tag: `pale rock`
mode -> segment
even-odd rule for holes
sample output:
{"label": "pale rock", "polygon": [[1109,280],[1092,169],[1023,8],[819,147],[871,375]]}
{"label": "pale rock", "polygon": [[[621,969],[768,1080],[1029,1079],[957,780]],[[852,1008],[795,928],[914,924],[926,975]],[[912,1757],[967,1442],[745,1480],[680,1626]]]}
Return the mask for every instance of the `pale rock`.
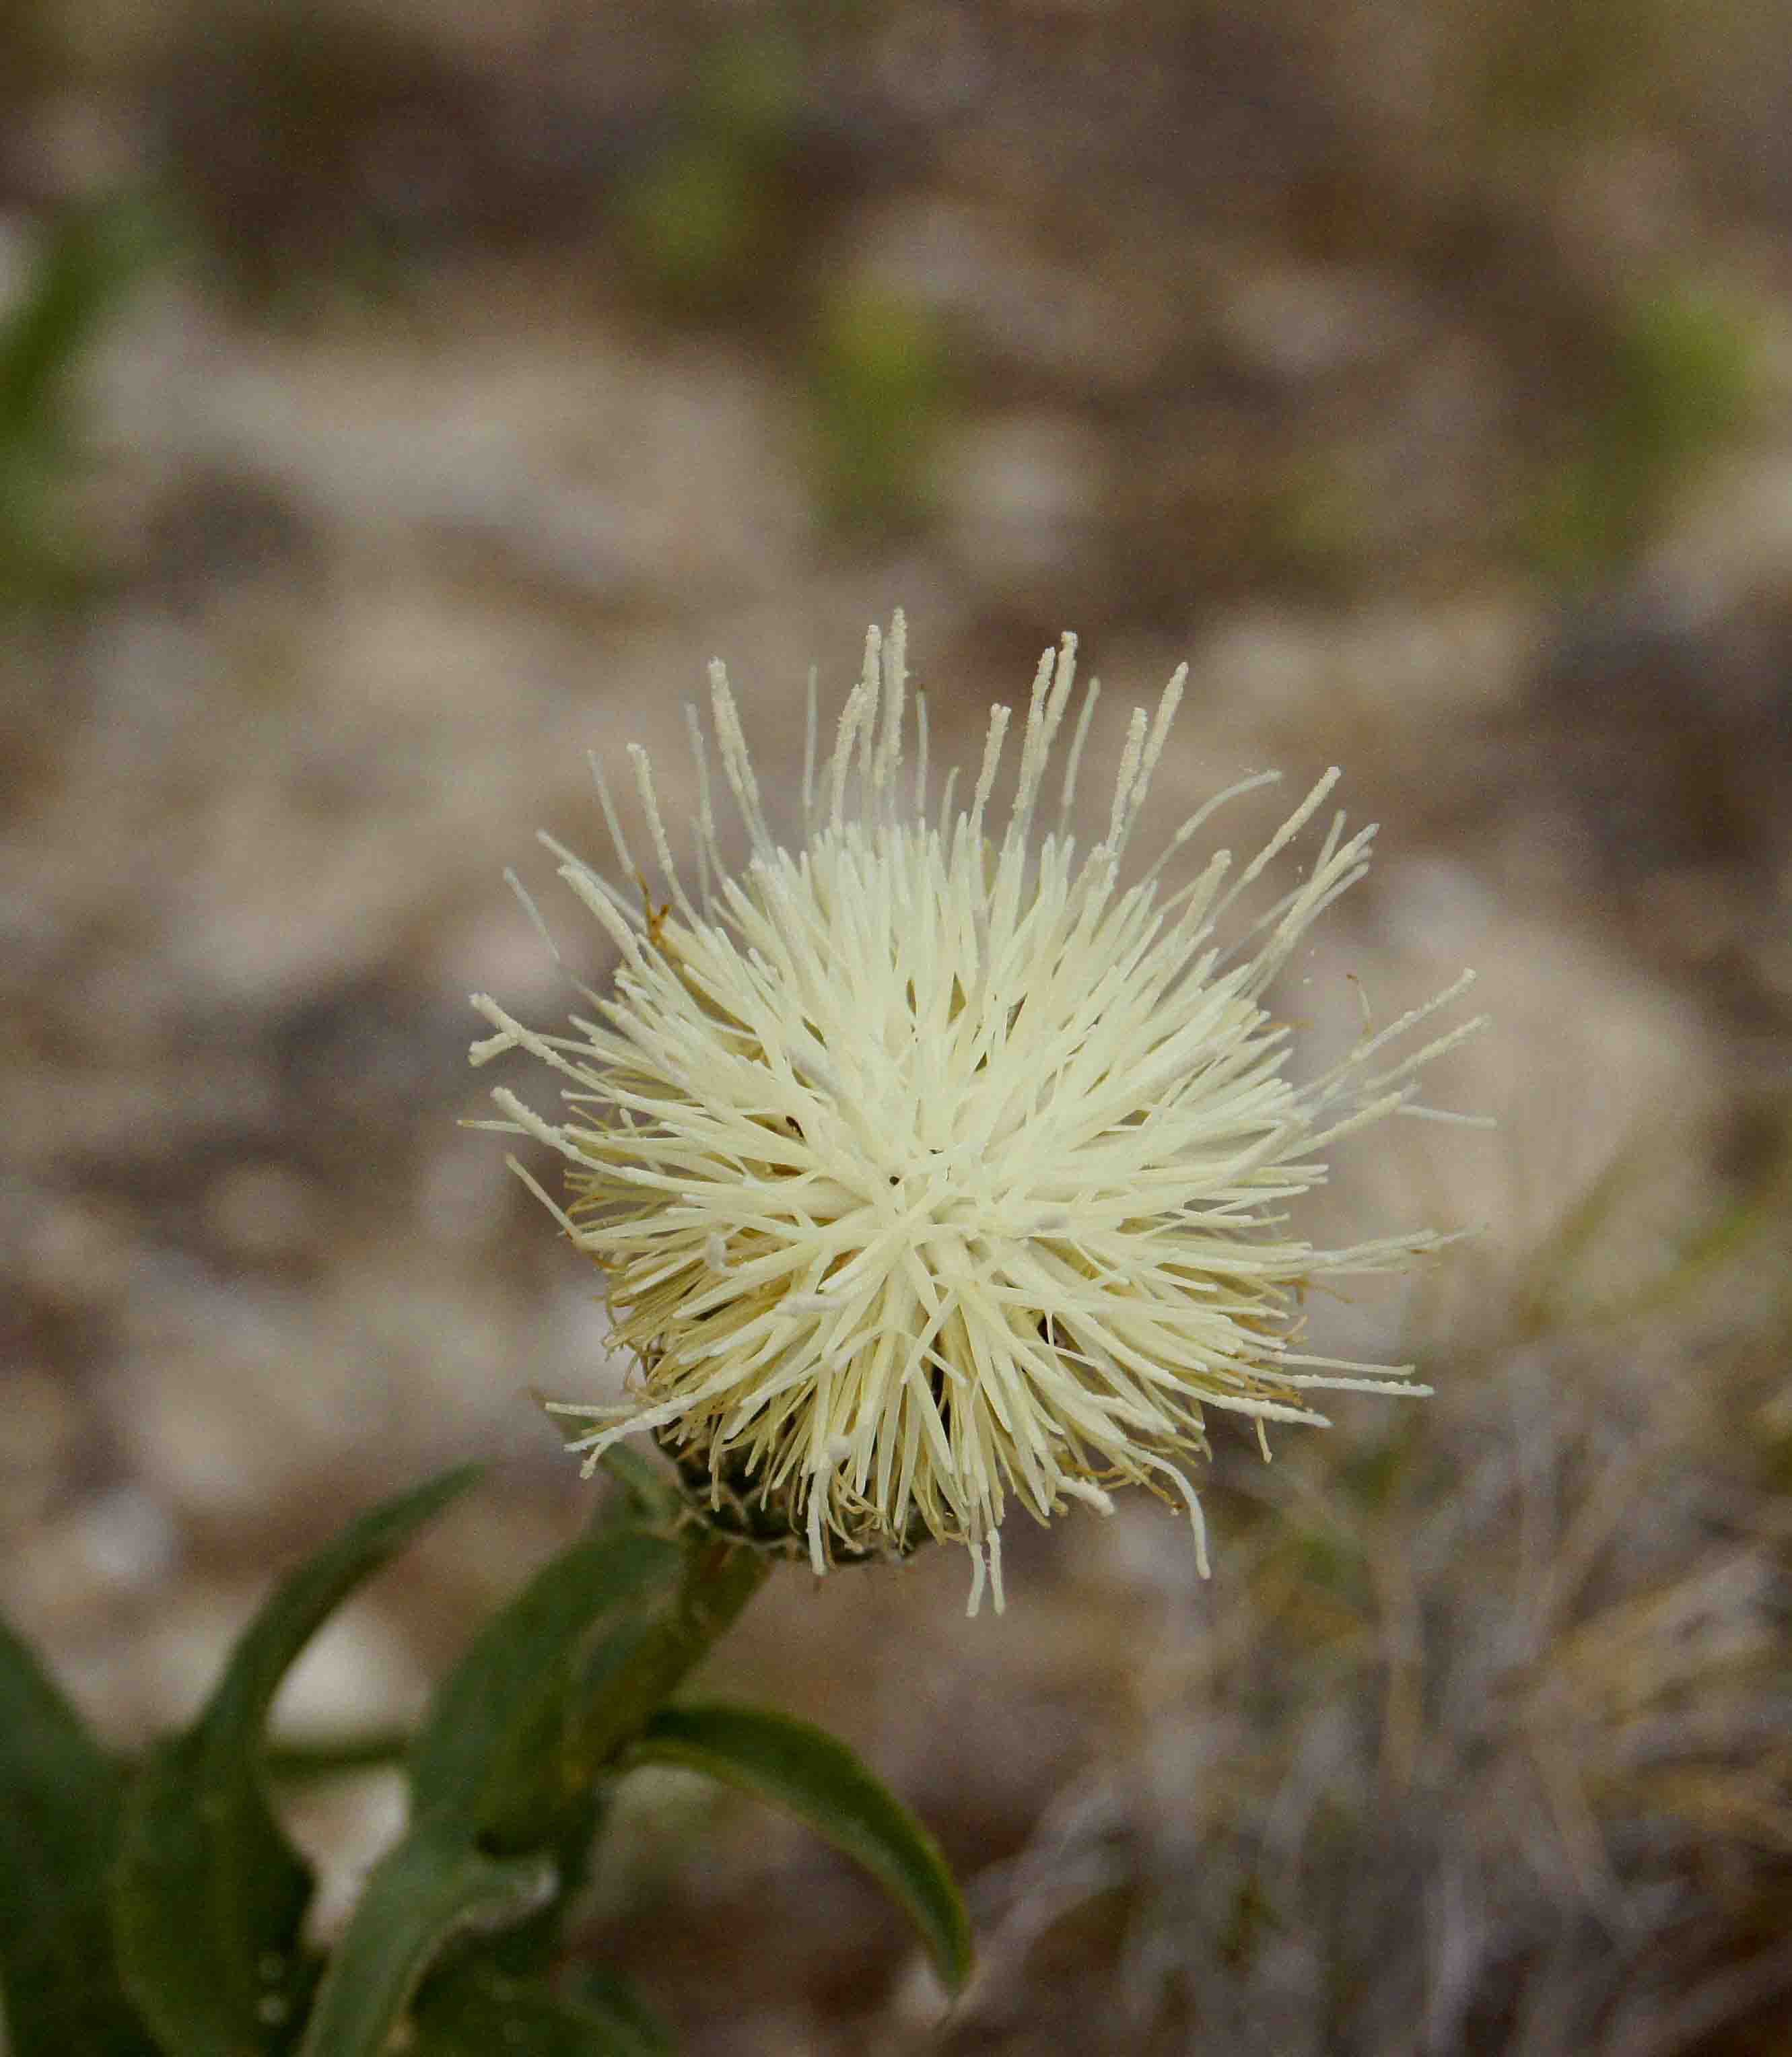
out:
{"label": "pale rock", "polygon": [[956,553],[979,583],[997,590],[1063,577],[1085,548],[1105,490],[1105,470],[1100,440],[1071,417],[1041,413],[995,418],[978,424],[957,437],[945,467],[944,506]]}
{"label": "pale rock", "polygon": [[1245,270],[1223,290],[1217,311],[1221,333],[1243,363],[1290,386],[1305,385],[1374,363],[1409,345],[1422,332],[1421,311],[1398,279],[1385,272],[1337,267],[1266,264]]}
{"label": "pale rock", "polygon": [[332,1739],[405,1726],[416,1720],[428,1696],[430,1683],[391,1622],[369,1606],[351,1603],[331,1617],[311,1641],[283,1682],[271,1712],[270,1732],[284,1741],[326,1743]]}
{"label": "pale rock", "polygon": [[324,1220],[322,1196],[311,1180],[287,1165],[266,1161],[240,1163],[228,1168],[212,1180],[205,1195],[208,1219],[213,1237],[232,1257],[249,1263],[304,1254],[315,1248]]}

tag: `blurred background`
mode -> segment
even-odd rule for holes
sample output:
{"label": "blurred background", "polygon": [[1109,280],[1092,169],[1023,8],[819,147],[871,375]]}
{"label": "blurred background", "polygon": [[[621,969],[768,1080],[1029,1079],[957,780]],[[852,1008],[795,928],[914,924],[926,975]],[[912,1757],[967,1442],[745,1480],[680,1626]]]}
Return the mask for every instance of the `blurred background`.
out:
{"label": "blurred background", "polygon": [[[1303,1227],[1349,1240],[1420,1222],[1483,1231],[1425,1284],[1314,1310],[1317,1346],[1418,1358],[1438,1397],[1411,1409],[1342,1397],[1330,1434],[1216,1437],[1211,1584],[1196,1581],[1185,1525],[1147,1497],[1010,1536],[1008,1612],[965,1622],[962,1553],[827,1580],[781,1574],[710,1678],[837,1727],[930,1821],[969,1887],[985,1968],[951,2021],[885,1904],[802,1833],[668,1774],[630,1785],[580,1946],[629,1969],[695,2053],[1792,2051],[1792,17],[1770,0],[1355,0],[592,7],[466,0],[3,0],[0,81],[0,1603],[121,1746],[189,1713],[276,1567],[363,1504],[470,1453],[496,1457],[493,1480],[326,1634],[281,1703],[289,1734],[365,1734],[402,1726],[479,1616],[583,1521],[592,1503],[526,1391],[586,1393],[610,1378],[594,1284],[479,1132],[470,989],[547,1025],[569,998],[501,874],[518,866],[580,976],[602,979],[605,950],[530,839],[538,825],[602,858],[583,753],[647,742],[683,807],[681,702],[727,657],[774,803],[790,821],[807,667],[844,688],[868,623],[901,604],[940,728],[961,751],[1066,626],[1108,688],[1090,787],[1116,759],[1124,712],[1187,656],[1192,684],[1152,805],[1159,819],[1266,763],[1300,782],[1339,762],[1352,814],[1385,822],[1380,862],[1287,981],[1305,1062],[1475,965],[1493,1023],[1430,1095],[1499,1118],[1493,1135],[1406,1123],[1363,1138]],[[399,1805],[390,1773],[287,1789],[336,1919]],[[1279,818],[1251,799],[1227,834],[1241,847]]]}

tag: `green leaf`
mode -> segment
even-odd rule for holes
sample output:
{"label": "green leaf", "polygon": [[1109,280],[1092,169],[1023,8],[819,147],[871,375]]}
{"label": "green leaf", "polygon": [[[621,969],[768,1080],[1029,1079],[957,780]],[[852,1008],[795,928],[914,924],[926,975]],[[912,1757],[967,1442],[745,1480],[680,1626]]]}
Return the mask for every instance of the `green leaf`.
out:
{"label": "green leaf", "polygon": [[155,2047],[125,1998],[113,1965],[105,1886],[116,1848],[122,1796],[122,1777],[22,1641],[0,1622],[0,1986],[3,1986],[8,2047],[14,2057],[148,2057]]}
{"label": "green leaf", "polygon": [[656,1528],[606,1521],[547,1564],[486,1628],[438,1694],[410,1757],[414,1818],[453,1823],[465,1841],[501,1854],[533,1849],[553,1856],[562,1890],[541,1917],[507,1934],[491,1952],[496,1968],[513,1976],[535,1972],[552,1958],[566,1906],[582,1884],[604,1802],[604,1773],[736,1615],[766,1574],[765,1558],[689,1522],[676,1539]]}
{"label": "green leaf", "polygon": [[537,1848],[554,1837],[571,1806],[585,1805],[597,1778],[733,1619],[767,1573],[764,1556],[693,1524],[676,1540],[653,1528],[606,1525],[592,1532],[550,1562],[485,1630],[438,1694],[409,1758],[417,1817],[448,1814],[496,1850]]}
{"label": "green leaf", "polygon": [[654,1715],[626,1762],[672,1763],[704,1772],[787,1809],[866,1867],[915,1921],[942,1982],[954,1993],[961,1988],[973,1966],[973,1943],[969,1919],[951,1875],[932,1837],[844,1744],[813,1726],[774,1713],[743,1707],[705,1705],[663,1708]]}
{"label": "green leaf", "polygon": [[670,1469],[620,1444],[612,1446],[600,1460],[601,1468],[622,1488],[622,1504],[641,1524],[675,1524],[688,1512],[688,1506]]}
{"label": "green leaf", "polygon": [[640,1996],[632,1982],[607,1968],[585,1964],[573,1969],[567,1981],[571,1996],[577,2003],[609,2015],[632,2033],[652,2057],[674,2057],[676,2042],[666,2025]]}
{"label": "green leaf", "polygon": [[569,1754],[569,1715],[581,1665],[593,1641],[606,1631],[632,1643],[658,1611],[674,1604],[686,1558],[679,1543],[638,1528],[605,1528],[589,1534],[549,1563],[488,1625],[437,1694],[408,1760],[415,1817],[454,1821],[469,1840],[480,1834],[499,1849],[532,1849],[552,1838],[557,1821],[569,1804],[589,1794],[598,1767]]}
{"label": "green leaf", "polygon": [[245,2057],[284,2047],[308,1999],[317,1966],[299,1947],[298,1929],[311,1890],[311,1874],[276,1823],[265,1793],[263,1753],[268,1710],[287,1669],[337,1606],[479,1473],[476,1465],[454,1471],[367,1514],[286,1579],[240,1638],[221,1681],[194,1726],[156,1747],[139,1775],[128,1806],[113,1894],[113,1930],[125,1988],[165,2048],[181,2057]]}
{"label": "green leaf", "polygon": [[612,1766],[731,1624],[768,1574],[771,1560],[759,1550],[711,1532],[699,1523],[685,1531],[683,1577],[672,1604],[661,1605],[595,1645],[585,1664],[568,1718],[568,1761],[573,1779],[585,1779]]}
{"label": "green leaf", "polygon": [[22,302],[0,327],[0,444],[15,445],[40,438],[49,431],[73,370],[105,316],[163,236],[141,207],[117,201],[68,211],[48,236]]}
{"label": "green leaf", "polygon": [[398,1729],[298,1739],[270,1738],[263,1753],[268,1777],[275,1782],[299,1784],[401,1766],[410,1746],[410,1730]]}
{"label": "green leaf", "polygon": [[636,1528],[605,1524],[549,1563],[486,1627],[438,1693],[409,1757],[413,1819],[442,1823],[464,1842],[501,1853],[542,1852],[553,1861],[561,1890],[536,1919],[511,1931],[493,1950],[497,1968],[513,1975],[535,1972],[553,1960],[567,1904],[583,1885],[603,1806],[598,1763],[578,1747],[576,1711],[585,1702],[581,1678],[593,1643],[632,1650],[647,1635],[656,1616],[674,1605],[686,1559],[680,1544]]}
{"label": "green leaf", "polygon": [[434,1960],[458,1935],[505,1928],[535,1913],[553,1897],[558,1882],[553,1862],[540,1854],[498,1860],[472,1849],[454,1823],[438,1820],[415,1829],[374,1869],[352,1920],[334,1951],[313,2006],[298,2057],[378,2057]]}
{"label": "green leaf", "polygon": [[516,2057],[669,2057],[672,2046],[660,2027],[631,2003],[614,2003],[589,1990],[573,1998],[563,1998],[538,1981],[511,1979],[483,1965],[455,1969],[430,1986],[417,2005],[410,2049],[413,2057],[492,2057],[493,2052],[516,2053]]}

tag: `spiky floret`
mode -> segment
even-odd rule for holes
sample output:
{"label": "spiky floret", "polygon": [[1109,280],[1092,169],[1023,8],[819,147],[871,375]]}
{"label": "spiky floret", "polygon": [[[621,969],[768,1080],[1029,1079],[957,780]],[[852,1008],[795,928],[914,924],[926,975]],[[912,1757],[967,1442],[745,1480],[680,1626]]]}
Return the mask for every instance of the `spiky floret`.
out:
{"label": "spiky floret", "polygon": [[502,1128],[546,1143],[568,1161],[566,1208],[529,1183],[605,1274],[616,1338],[638,1361],[639,1391],[621,1405],[557,1404],[600,1425],[572,1444],[593,1463],[617,1438],[644,1429],[785,1512],[819,1572],[836,1551],[900,1550],[920,1528],[972,1550],[973,1611],[988,1577],[1001,1605],[999,1529],[1011,1496],[1041,1520],[1127,1481],[1182,1497],[1207,1571],[1202,1517],[1187,1463],[1206,1453],[1209,1408],[1268,1421],[1322,1422],[1309,1396],[1324,1388],[1417,1394],[1409,1370],[1318,1357],[1298,1350],[1300,1294],[1316,1280],[1397,1267],[1444,1239],[1427,1231],[1319,1249],[1291,1231],[1283,1206],[1326,1179],[1325,1154],[1343,1135],[1414,1105],[1415,1075],[1478,1025],[1467,1022],[1385,1064],[1387,1049],[1461,993],[1469,977],[1356,1045],[1334,1068],[1301,1084],[1287,1076],[1288,1030],[1264,1010],[1265,992],[1318,917],[1366,873],[1374,831],[1332,818],[1301,881],[1227,945],[1215,939],[1237,901],[1318,815],[1338,775],[1330,771],[1236,878],[1224,850],[1172,890],[1164,872],[1219,806],[1279,775],[1247,778],[1190,815],[1137,881],[1121,889],[1121,866],[1182,695],[1185,669],[1131,723],[1103,837],[1082,850],[1071,832],[1080,756],[1100,687],[1083,696],[1049,830],[1036,833],[1076,674],[1073,637],[1041,656],[1021,733],[1017,791],[998,842],[985,829],[1011,713],[995,707],[969,807],[930,798],[926,697],[907,691],[901,614],[886,639],[874,628],[830,754],[818,765],[813,676],[799,848],[774,839],[724,668],[711,666],[713,735],[751,847],[743,870],[728,870],[716,835],[705,732],[690,711],[699,789],[696,898],[676,869],[645,752],[631,745],[639,795],[668,901],[656,910],[594,760],[622,887],[551,842],[565,878],[620,953],[613,985],[565,1035],[541,1035],[476,996],[497,1033],[473,1047],[475,1064],[521,1047],[560,1075],[566,1116],[550,1123],[501,1087]]}

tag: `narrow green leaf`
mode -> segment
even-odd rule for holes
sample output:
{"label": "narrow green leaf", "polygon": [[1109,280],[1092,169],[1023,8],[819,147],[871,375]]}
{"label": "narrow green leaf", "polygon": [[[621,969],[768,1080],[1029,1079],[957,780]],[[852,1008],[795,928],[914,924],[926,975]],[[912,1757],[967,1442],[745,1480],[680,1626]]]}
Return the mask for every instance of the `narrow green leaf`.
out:
{"label": "narrow green leaf", "polygon": [[0,327],[0,442],[18,444],[47,432],[73,368],[109,307],[140,270],[160,236],[141,209],[129,204],[112,202],[69,211],[50,233],[22,299]]}
{"label": "narrow green leaf", "polygon": [[539,1981],[511,1979],[483,1965],[454,1969],[425,1991],[416,2007],[409,2049],[414,2057],[492,2057],[498,2051],[517,2057],[669,2057],[672,2046],[663,2032],[632,2007],[613,2004],[588,1992],[574,1998],[563,1998]]}
{"label": "narrow green leaf", "polygon": [[0,1622],[0,1988],[3,1988],[8,2048],[14,2057],[151,2057],[156,2047],[125,1996],[113,1960],[105,1885],[115,1853],[122,1799],[122,1777],[22,1641]]}
{"label": "narrow green leaf", "polygon": [[270,1737],[264,1749],[264,1761],[268,1777],[276,1782],[299,1784],[402,1765],[410,1745],[410,1731],[395,1729],[299,1739]]}
{"label": "narrow green leaf", "polygon": [[662,2019],[641,1998],[632,1980],[607,1968],[588,1964],[573,1968],[566,1981],[570,1996],[580,2003],[612,2017],[635,2036],[652,2057],[675,2057],[675,2039]]}
{"label": "narrow green leaf", "polygon": [[311,1890],[311,1875],[275,1821],[265,1791],[264,1733],[269,1707],[284,1674],[335,1607],[478,1474],[478,1466],[462,1468],[373,1510],[296,1570],[279,1588],[240,1639],[222,1679],[193,1727],[158,1745],[142,1769],[129,1799],[113,1892],[113,1928],[125,1988],[166,2049],[182,2057],[245,2057],[284,2047],[307,2001],[318,1968],[299,1948],[298,1928]]}
{"label": "narrow green leaf", "polygon": [[621,1610],[584,1647],[563,1696],[544,1715],[535,1746],[525,1736],[487,1817],[486,1841],[498,1848],[546,1845],[561,1870],[562,1893],[555,1907],[537,1921],[506,1935],[493,1952],[495,1967],[513,1976],[537,1972],[554,1958],[566,1908],[588,1874],[592,1844],[607,1801],[606,1770],[732,1621],[767,1574],[766,1557],[692,1526],[683,1532],[681,1572],[675,1592],[653,1589]]}
{"label": "narrow green leaf", "polygon": [[414,1816],[456,1821],[468,1839],[482,1833],[495,1848],[535,1848],[552,1839],[564,1809],[589,1793],[597,1767],[567,1762],[569,1709],[581,1666],[593,1640],[608,1633],[632,1639],[656,1613],[674,1604],[686,1558],[680,1544],[634,1527],[604,1528],[589,1534],[549,1563],[487,1626],[441,1688],[408,1759]]}
{"label": "narrow green leaf", "polygon": [[752,1548],[695,1525],[686,1531],[683,1576],[672,1605],[662,1606],[595,1645],[585,1664],[577,1696],[569,1710],[569,1764],[574,1781],[588,1780],[612,1765],[734,1621],[768,1574],[771,1560]]}
{"label": "narrow green leaf", "polygon": [[552,1961],[566,1908],[582,1885],[604,1803],[603,1773],[734,1618],[765,1575],[767,1560],[688,1521],[676,1537],[653,1527],[606,1520],[551,1562],[485,1630],[438,1694],[410,1756],[414,1819],[453,1822],[466,1841],[495,1853],[544,1852],[553,1858],[561,1892],[539,1918],[507,1933],[490,1952],[494,1968],[516,1977],[534,1973]]}
{"label": "narrow green leaf", "polygon": [[622,1488],[623,1504],[640,1523],[676,1524],[688,1511],[688,1505],[671,1471],[662,1463],[657,1463],[620,1444],[612,1446],[601,1459],[601,1468]]}
{"label": "narrow green leaf", "polygon": [[716,1705],[664,1707],[654,1714],[625,1761],[628,1763],[668,1762],[700,1770],[785,1809],[865,1866],[914,1920],[942,1981],[953,1993],[961,1989],[972,1969],[973,1944],[969,1918],[950,1873],[932,1837],[843,1743],[811,1725],[767,1710]]}
{"label": "narrow green leaf", "polygon": [[378,2057],[432,1963],[450,1940],[466,1933],[505,1928],[537,1912],[553,1898],[558,1885],[553,1862],[541,1855],[496,1860],[472,1849],[454,1824],[441,1821],[422,1824],[390,1853],[371,1873],[353,1919],[333,1952],[315,2001],[297,2057]]}

